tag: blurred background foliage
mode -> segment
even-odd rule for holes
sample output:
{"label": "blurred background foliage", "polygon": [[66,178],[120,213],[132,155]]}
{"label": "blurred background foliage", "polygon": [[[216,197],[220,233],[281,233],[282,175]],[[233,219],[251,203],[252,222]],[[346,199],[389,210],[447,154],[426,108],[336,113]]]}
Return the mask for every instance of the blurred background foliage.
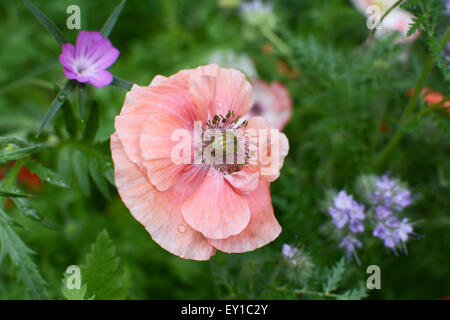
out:
{"label": "blurred background foliage", "polygon": [[[312,277],[310,288],[323,277],[321,270],[334,265],[344,254],[322,228],[331,218],[319,210],[326,190],[348,188],[360,173],[382,173],[387,170],[408,183],[421,197],[410,211],[411,218],[420,223],[416,230],[422,238],[408,243],[409,254],[396,256],[378,241],[360,250],[361,266],[351,263],[346,267],[342,287],[349,290],[365,284],[367,266],[377,264],[382,269],[382,290],[369,291],[369,298],[378,299],[441,298],[450,295],[450,161],[449,120],[446,112],[435,112],[404,127],[405,137],[378,171],[373,172],[372,163],[398,126],[399,120],[408,101],[407,90],[414,87],[429,53],[426,35],[410,46],[396,43],[393,36],[368,46],[365,18],[345,0],[280,0],[275,2],[276,32],[286,43],[292,55],[291,60],[275,49],[257,29],[244,23],[232,1],[196,0],[128,0],[110,39],[122,54],[110,70],[114,74],[140,85],[147,85],[156,74],[169,75],[179,70],[208,63],[210,55],[217,50],[231,50],[249,55],[255,64],[260,77],[266,81],[280,81],[288,87],[295,103],[293,118],[285,130],[290,142],[291,149],[279,179],[271,187],[275,212],[283,228],[282,234],[275,242],[254,252],[236,255],[219,253],[208,262],[186,261],[170,254],[153,242],[144,228],[129,214],[112,185],[112,166],[108,145],[109,136],[114,130],[114,118],[122,107],[125,91],[112,86],[99,89],[90,87],[87,111],[90,120],[83,124],[79,122],[74,94],[37,141],[35,135],[54,96],[65,80],[58,58],[61,49],[21,1],[0,2],[2,21],[0,25],[0,136],[18,136],[33,144],[44,143],[31,157],[56,173],[71,187],[65,188],[44,181],[30,203],[42,219],[35,221],[22,216],[13,204],[4,211],[17,222],[13,229],[37,255],[30,255],[47,284],[47,297],[60,300],[63,274],[68,266],[86,264],[86,257],[101,231],[106,229],[115,246],[115,254],[120,258],[121,284],[129,293],[119,296],[134,299],[295,298],[317,298],[280,290],[266,290],[266,279],[273,276],[278,288],[295,285],[303,277]],[[117,4],[114,0],[84,1],[78,0],[36,1],[35,4],[62,29],[69,40],[75,41],[78,31],[66,29],[66,8],[74,3],[81,7],[81,29],[98,30]],[[303,270],[289,279],[275,273],[284,266],[281,251],[282,243],[294,243],[303,248],[315,266],[307,276]],[[26,297],[23,281],[19,283],[10,259],[3,259],[0,268],[0,299],[20,299]],[[433,67],[425,86],[448,95],[449,86],[440,70]],[[439,34],[448,23],[448,19],[437,22],[436,29]],[[415,111],[428,108],[421,100]],[[404,54],[408,56],[406,63],[397,57]]]}

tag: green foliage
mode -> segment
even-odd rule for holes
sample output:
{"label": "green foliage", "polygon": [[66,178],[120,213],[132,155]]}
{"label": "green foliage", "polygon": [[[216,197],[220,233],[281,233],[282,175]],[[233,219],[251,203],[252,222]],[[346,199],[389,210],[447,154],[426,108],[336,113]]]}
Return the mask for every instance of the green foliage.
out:
{"label": "green foliage", "polygon": [[[412,11],[416,14],[416,18],[414,18],[414,23],[411,24],[408,32],[408,36],[417,31],[423,31],[426,35],[430,52],[435,62],[442,72],[446,80],[450,80],[450,65],[445,59],[442,54],[444,47],[450,39],[448,38],[441,41],[439,32],[443,32],[439,29],[442,24],[442,20],[445,20],[443,13],[445,6],[444,1],[438,0],[421,1],[415,0],[408,0],[402,3],[402,7],[403,7]],[[450,29],[446,29],[448,33]],[[443,30],[444,34],[446,30]]]}
{"label": "green foliage", "polygon": [[[114,131],[114,117],[119,114],[126,92],[110,86],[98,90],[88,85],[75,94],[64,94],[49,110],[49,105],[67,81],[58,60],[60,48],[21,1],[0,3],[4,18],[0,27],[0,40],[3,46],[0,57],[0,242],[4,258],[0,270],[0,299],[46,298],[87,299],[121,298],[142,299],[240,299],[358,299],[366,297],[370,299],[438,299],[450,293],[448,258],[442,251],[450,246],[449,192],[450,182],[449,153],[450,119],[445,110],[430,110],[420,94],[406,122],[401,120],[409,100],[407,91],[416,86],[428,57],[433,57],[430,72],[425,76],[424,86],[448,96],[448,65],[443,58],[442,45],[448,23],[440,0],[406,0],[401,6],[417,15],[410,31],[420,30],[421,37],[409,46],[396,41],[395,36],[369,41],[365,18],[345,0],[281,0],[274,3],[275,28],[261,32],[258,25],[249,28],[237,10],[224,9],[214,1],[167,0],[123,2],[77,0],[48,1],[36,0],[32,3],[62,28],[65,24],[67,5],[78,4],[82,13],[82,30],[96,30],[107,20],[104,30],[122,54],[109,70],[145,87],[157,73],[168,76],[180,70],[208,63],[212,52],[223,49],[248,55],[255,65],[260,78],[267,82],[278,81],[286,85],[293,99],[293,117],[284,131],[289,139],[290,151],[278,180],[270,185],[275,214],[284,231],[276,241],[251,253],[230,255],[219,252],[209,263],[182,260],[161,249],[129,212],[115,190],[109,138]],[[359,251],[362,267],[353,263],[343,264],[328,214],[324,214],[323,201],[328,191],[346,189],[366,197],[370,178],[374,179],[372,164],[399,129],[404,136],[384,161],[388,171],[409,184],[421,197],[410,213],[417,225],[418,240],[408,242],[409,255],[395,256],[376,242],[369,242]],[[84,260],[81,290],[61,289],[61,270]],[[383,289],[366,292],[366,264],[379,264],[383,272]],[[18,178],[22,164],[43,181],[36,191]],[[295,240],[299,248],[295,266],[280,255],[282,243],[291,243]],[[85,260],[93,239],[105,228],[114,236],[114,247],[103,232]],[[129,91],[132,82],[114,76],[113,85]],[[61,29],[68,42],[74,43],[79,30]],[[47,119],[45,130],[35,139],[43,118]],[[118,262],[113,247],[126,265],[125,273]],[[285,67],[297,70],[297,76],[285,72]],[[404,286],[404,278],[420,280]],[[5,208],[6,197],[11,206]]]}
{"label": "green foliage", "polygon": [[42,164],[30,159],[25,159],[24,164],[28,169],[32,173],[33,173],[37,174],[40,178],[41,179],[48,183],[57,187],[65,188],[69,188],[69,186],[63,178],[58,174],[52,170],[43,166]]}
{"label": "green foliage", "polygon": [[345,269],[345,263],[344,258],[341,258],[341,259],[331,270],[328,274],[326,283],[324,284],[323,288],[323,292],[327,294],[328,294],[333,291],[337,290],[338,287],[342,279]]}
{"label": "green foliage", "polygon": [[12,222],[1,208],[4,204],[4,202],[0,200],[0,241],[1,245],[0,260],[0,265],[6,256],[9,256],[11,263],[14,268],[18,280],[24,285],[27,296],[32,299],[47,299],[46,282],[42,277],[36,265],[32,260],[32,256],[34,253],[22,240],[12,228]]}
{"label": "green foliage", "polygon": [[128,295],[129,286],[128,281],[128,275],[120,265],[119,259],[116,255],[116,250],[110,237],[105,229],[98,236],[96,241],[92,244],[90,253],[86,255],[86,264],[81,267],[81,279],[80,288],[68,288],[66,284],[70,281],[71,273],[64,273],[62,292],[63,296],[69,300],[116,300],[125,299]]}
{"label": "green foliage", "polygon": [[[62,280],[63,284],[63,289],[62,287],[61,291],[64,297],[68,300],[85,300],[87,289],[87,284],[82,284],[79,289],[75,288],[71,289],[67,288],[65,285],[69,279],[68,278],[68,274],[64,273],[64,279]],[[93,295],[92,300],[94,297]]]}

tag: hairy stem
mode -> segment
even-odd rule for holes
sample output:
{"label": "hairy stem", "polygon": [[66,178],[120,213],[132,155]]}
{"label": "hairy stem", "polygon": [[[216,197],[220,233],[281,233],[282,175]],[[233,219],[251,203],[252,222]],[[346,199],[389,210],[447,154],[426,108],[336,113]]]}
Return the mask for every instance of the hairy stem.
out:
{"label": "hairy stem", "polygon": [[374,38],[372,37],[374,36],[376,31],[386,16],[394,9],[404,1],[405,0],[398,0],[394,5],[387,10],[381,18],[376,27],[372,29],[370,36],[370,38]]}
{"label": "hairy stem", "polygon": [[[373,170],[377,170],[381,169],[384,164],[386,160],[397,145],[401,140],[404,134],[403,126],[407,122],[417,103],[417,101],[420,95],[426,79],[433,66],[433,59],[432,55],[430,55],[425,65],[417,82],[415,87],[414,92],[407,105],[405,109],[397,129],[389,142],[373,163],[372,168]],[[450,27],[449,27],[441,42],[441,48],[442,50],[450,37]]]}

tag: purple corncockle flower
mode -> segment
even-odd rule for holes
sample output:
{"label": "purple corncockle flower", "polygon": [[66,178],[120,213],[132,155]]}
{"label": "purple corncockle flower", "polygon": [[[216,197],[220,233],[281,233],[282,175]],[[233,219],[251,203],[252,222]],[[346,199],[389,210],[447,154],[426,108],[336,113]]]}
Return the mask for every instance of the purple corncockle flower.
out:
{"label": "purple corncockle flower", "polygon": [[450,0],[445,0],[446,4],[446,9],[445,13],[448,15],[450,15]]}
{"label": "purple corncockle flower", "polygon": [[113,80],[113,75],[107,70],[117,59],[120,53],[119,50],[113,47],[109,39],[103,37],[100,32],[95,31],[91,32],[87,31],[81,31],[78,35],[75,45],[68,43],[62,45],[62,52],[58,59],[64,68],[64,74],[69,79],[74,79],[81,83],[88,83],[98,88],[111,84]]}

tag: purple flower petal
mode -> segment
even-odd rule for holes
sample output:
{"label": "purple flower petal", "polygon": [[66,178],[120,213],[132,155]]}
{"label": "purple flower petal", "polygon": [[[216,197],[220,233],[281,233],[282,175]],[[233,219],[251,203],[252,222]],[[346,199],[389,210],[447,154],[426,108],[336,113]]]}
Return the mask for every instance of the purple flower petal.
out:
{"label": "purple flower petal", "polygon": [[75,48],[72,44],[68,43],[62,45],[62,52],[59,57],[59,60],[63,67],[73,72],[74,72],[73,65],[75,61]]}
{"label": "purple flower petal", "polygon": [[356,220],[350,220],[349,228],[351,232],[356,233],[362,232],[364,231],[364,227],[363,223],[359,220],[354,219]]}
{"label": "purple flower petal", "polygon": [[379,223],[376,227],[373,232],[373,236],[377,237],[381,239],[385,239],[385,238],[387,234],[387,230],[382,223]]}
{"label": "purple flower petal", "polygon": [[383,220],[390,216],[393,213],[387,207],[383,206],[377,206],[376,208],[376,212],[379,220],[380,219]]}
{"label": "purple flower petal", "polygon": [[337,209],[341,209],[343,210],[352,208],[353,200],[353,196],[351,195],[347,195],[347,193],[343,190],[338,193],[338,194],[334,199],[334,204]]}
{"label": "purple flower petal", "polygon": [[331,207],[329,209],[329,214],[332,216],[333,220],[333,224],[335,224],[337,228],[343,228],[347,223],[349,219],[347,214],[344,211],[336,209],[337,208]]}
{"label": "purple flower petal", "polygon": [[400,225],[400,221],[395,217],[391,217],[384,223],[390,228],[395,228],[399,226]]}
{"label": "purple flower petal", "polygon": [[89,83],[94,86],[98,88],[102,88],[102,87],[110,84],[113,80],[113,76],[109,71],[105,70],[97,70],[89,77],[88,82]]}
{"label": "purple flower petal", "polygon": [[82,30],[78,35],[76,42],[76,55],[77,57],[86,55],[88,51],[90,46],[94,43],[102,39],[104,39],[103,38],[100,32],[96,31],[94,31],[90,32]]}

